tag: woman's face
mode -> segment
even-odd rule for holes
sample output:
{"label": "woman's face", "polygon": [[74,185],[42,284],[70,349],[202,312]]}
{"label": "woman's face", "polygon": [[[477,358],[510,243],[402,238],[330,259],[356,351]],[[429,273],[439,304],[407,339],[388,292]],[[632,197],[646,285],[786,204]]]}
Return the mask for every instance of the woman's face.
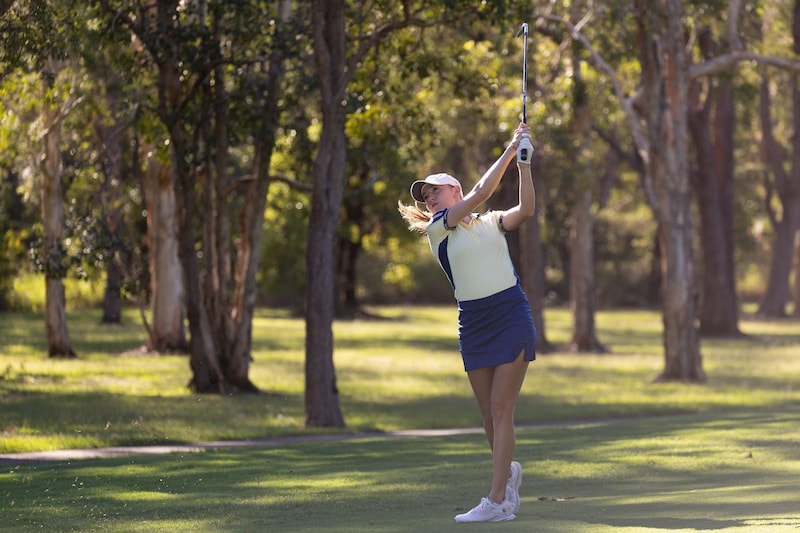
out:
{"label": "woman's face", "polygon": [[458,188],[451,185],[425,185],[422,189],[422,196],[427,210],[433,213],[452,207],[459,199],[459,192]]}

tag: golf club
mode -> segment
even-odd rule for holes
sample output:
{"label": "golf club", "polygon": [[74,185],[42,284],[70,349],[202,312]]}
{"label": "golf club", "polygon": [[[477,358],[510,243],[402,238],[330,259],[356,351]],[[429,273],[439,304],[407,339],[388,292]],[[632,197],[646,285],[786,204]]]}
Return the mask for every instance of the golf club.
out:
{"label": "golf club", "polygon": [[[523,23],[516,36],[523,35],[523,59],[522,82],[522,119],[523,123],[527,124],[527,60],[528,38],[528,23]],[[530,164],[530,160],[533,153],[533,148],[529,136],[525,135],[521,140],[517,150],[517,163]]]}

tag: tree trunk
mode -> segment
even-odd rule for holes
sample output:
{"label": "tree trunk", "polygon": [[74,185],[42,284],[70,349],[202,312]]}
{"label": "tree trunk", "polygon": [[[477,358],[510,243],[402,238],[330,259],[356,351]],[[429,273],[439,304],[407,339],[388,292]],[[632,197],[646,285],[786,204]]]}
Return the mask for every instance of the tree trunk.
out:
{"label": "tree trunk", "polygon": [[101,320],[101,324],[121,324],[121,319],[122,305],[121,290],[123,275],[119,263],[119,258],[115,254],[107,258],[106,267],[106,278],[102,309],[103,312]]}
{"label": "tree trunk", "polygon": [[[701,88],[699,80],[694,80],[690,88],[691,100],[688,122],[696,157],[696,166],[691,174],[700,220],[700,237],[702,261],[701,283],[702,287],[699,310],[700,334],[710,336],[738,336],[738,303],[736,294],[732,226],[733,135],[734,121],[732,92],[729,81],[720,81],[720,86],[708,92],[705,102],[700,101]],[[712,139],[711,109],[715,110],[713,122],[714,126]],[[711,37],[704,33],[700,39],[705,40]]]}
{"label": "tree trunk", "polygon": [[320,78],[323,122],[318,152],[312,164],[312,192],[306,256],[306,334],[305,395],[306,427],[334,426],[343,428],[345,424],[339,403],[333,359],[333,324],[335,301],[334,246],[344,186],[346,153],[345,134],[345,109],[341,104],[345,89],[345,31],[344,4],[342,0],[316,1],[311,5],[313,44]]}
{"label": "tree trunk", "polygon": [[[553,352],[555,348],[547,339],[546,335],[544,311],[544,303],[546,295],[544,246],[541,237],[540,220],[542,208],[544,187],[538,172],[533,168],[533,175],[534,185],[538,192],[536,196],[538,203],[534,216],[523,223],[518,230],[519,254],[519,273],[522,287],[529,300],[537,335],[536,351],[541,354]],[[535,152],[531,165],[536,165],[538,158]]]}
{"label": "tree trunk", "polygon": [[[337,283],[336,316],[343,318],[350,319],[357,317],[360,309],[357,293],[357,267],[362,248],[361,240],[354,240],[348,235],[338,234],[337,239],[336,253],[337,273],[336,277]],[[350,223],[357,223],[357,220],[349,219]]]}
{"label": "tree trunk", "polygon": [[146,160],[146,167],[142,177],[142,185],[147,213],[147,240],[148,244],[151,298],[151,329],[146,349],[160,353],[186,352],[188,348],[184,324],[184,283],[178,253],[177,214],[176,200],[171,179],[169,166],[159,161],[156,156],[150,155]]}
{"label": "tree trunk", "polygon": [[233,392],[226,381],[219,357],[218,340],[214,335],[212,324],[204,304],[203,288],[195,245],[194,222],[196,215],[196,208],[194,196],[195,176],[186,166],[188,148],[183,133],[181,124],[171,123],[165,116],[165,121],[170,127],[171,151],[171,174],[176,193],[176,203],[178,212],[179,244],[179,255],[186,284],[186,306],[190,332],[189,350],[192,373],[191,387],[197,392],[203,393],[216,392],[226,394]]}
{"label": "tree trunk", "polygon": [[640,9],[640,59],[642,70],[647,131],[649,149],[645,163],[646,175],[654,189],[654,211],[660,227],[659,234],[662,262],[662,296],[665,352],[665,367],[658,379],[664,381],[700,382],[705,380],[696,325],[696,294],[692,244],[691,198],[689,184],[687,120],[688,112],[688,77],[683,28],[683,2],[679,0],[664,0],[657,9]]}
{"label": "tree trunk", "polygon": [[[337,270],[336,279],[337,283],[336,316],[349,319],[359,316],[361,310],[357,292],[358,262],[363,251],[363,237],[369,232],[366,208],[367,196],[359,192],[347,195],[343,199],[344,217],[348,225],[341,231],[337,232],[336,258]],[[360,175],[361,183],[366,183],[368,179],[368,173],[365,169]]]}
{"label": "tree trunk", "polygon": [[794,262],[794,288],[793,309],[792,316],[796,318],[800,318],[800,239],[797,239],[797,244]]}
{"label": "tree trunk", "polygon": [[570,351],[579,352],[604,352],[608,350],[597,340],[595,324],[595,293],[594,272],[593,217],[591,212],[592,198],[592,190],[587,188],[577,192],[572,211],[572,225],[570,233],[570,298],[573,316],[573,329],[571,339],[567,346]]}
{"label": "tree trunk", "polygon": [[[255,181],[247,184],[244,205],[240,216],[241,235],[237,249],[237,261],[234,269],[235,283],[231,315],[233,322],[233,348],[226,374],[244,391],[249,383],[251,392],[257,390],[248,378],[250,363],[252,359],[252,322],[257,300],[257,276],[262,255],[264,228],[264,216],[270,179],[270,164],[280,118],[281,89],[285,75],[285,53],[281,44],[275,44],[271,54],[265,92],[266,96],[261,109],[261,125],[254,150],[254,171]],[[288,27],[291,13],[291,3],[286,0],[281,0],[278,17],[283,27]]]}
{"label": "tree trunk", "polygon": [[594,238],[593,234],[594,222],[591,210],[592,206],[595,177],[590,165],[588,146],[590,141],[591,112],[588,92],[581,73],[581,60],[578,47],[573,47],[573,62],[576,66],[572,101],[574,111],[569,128],[575,140],[575,158],[574,169],[576,185],[572,209],[572,224],[569,237],[570,258],[569,269],[569,288],[573,319],[572,337],[567,346],[570,351],[605,352],[606,348],[597,340],[595,324]]}
{"label": "tree trunk", "polygon": [[[40,168],[42,172],[42,194],[41,203],[43,226],[43,259],[46,289],[45,298],[45,317],[46,335],[49,356],[55,358],[76,358],[67,328],[65,294],[63,280],[67,270],[64,261],[63,237],[64,219],[62,199],[62,158],[60,149],[61,131],[58,109],[45,102],[41,117],[44,131],[41,140]],[[45,92],[48,84],[44,80]]]}
{"label": "tree trunk", "polygon": [[[202,245],[204,252],[204,305],[209,318],[219,354],[220,363],[227,382],[237,391],[255,392],[257,388],[250,382],[245,371],[245,380],[239,384],[229,372],[231,365],[249,367],[249,362],[234,361],[232,349],[234,345],[233,336],[232,296],[233,274],[231,231],[230,192],[229,162],[228,99],[225,77],[221,62],[216,53],[209,60],[217,59],[219,64],[213,69],[212,78],[204,83],[204,106],[211,111],[201,117],[204,163],[199,171],[199,177],[203,183],[201,190],[201,202],[204,216],[200,217],[203,230]],[[222,43],[218,17],[212,20],[215,36],[214,42]]]}
{"label": "tree trunk", "polygon": [[205,297],[196,246],[195,227],[197,212],[196,188],[200,179],[195,162],[203,156],[195,153],[195,148],[190,146],[186,130],[189,126],[182,111],[186,96],[183,89],[184,68],[181,53],[183,44],[175,14],[176,4],[158,3],[153,24],[160,31],[159,48],[155,51],[158,68],[158,111],[160,119],[168,131],[170,142],[170,174],[175,196],[178,227],[178,254],[183,272],[185,286],[186,310],[190,332],[189,350],[192,373],[191,388],[200,393],[216,392],[226,394],[232,392],[225,378],[220,361],[219,341],[214,334],[213,326],[205,306]]}
{"label": "tree trunk", "polygon": [[[122,222],[122,207],[125,203],[123,199],[124,191],[123,187],[124,179],[122,148],[122,133],[127,126],[119,120],[119,95],[110,87],[116,87],[119,82],[112,73],[106,81],[106,100],[110,115],[115,122],[109,126],[104,123],[104,119],[100,117],[95,118],[95,128],[100,149],[104,152],[103,174],[104,178],[101,186],[100,201],[108,242],[113,243],[120,242],[119,233]],[[118,245],[112,244],[105,249],[106,280],[102,308],[103,312],[101,324],[117,324],[121,323],[122,303],[121,290],[123,279],[123,270]]]}
{"label": "tree trunk", "polygon": [[[794,133],[792,143],[791,166],[789,172],[785,170],[786,160],[783,151],[774,137],[772,127],[771,99],[767,79],[762,79],[759,110],[762,134],[761,154],[766,171],[765,176],[767,191],[777,191],[783,214],[778,218],[771,208],[772,198],[769,194],[766,199],[767,210],[774,229],[774,236],[767,287],[756,314],[762,317],[782,317],[786,315],[786,305],[789,300],[789,278],[791,274],[795,245],[795,237],[800,227],[800,94],[797,76],[791,74],[792,121]],[[773,176],[774,184],[770,182],[769,174]]]}

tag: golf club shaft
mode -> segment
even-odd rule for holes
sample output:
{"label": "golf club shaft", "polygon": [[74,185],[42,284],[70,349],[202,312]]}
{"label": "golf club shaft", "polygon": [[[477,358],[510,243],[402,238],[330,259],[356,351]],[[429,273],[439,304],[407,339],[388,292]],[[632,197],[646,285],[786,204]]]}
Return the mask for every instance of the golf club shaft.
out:
{"label": "golf club shaft", "polygon": [[517,35],[523,35],[523,60],[522,83],[522,119],[523,123],[527,123],[527,59],[528,37],[528,23],[523,23]]}
{"label": "golf club shaft", "polygon": [[[523,63],[522,86],[522,122],[527,124],[527,59],[528,37],[528,23],[523,23],[517,35],[523,34]],[[521,139],[517,152],[517,162],[523,164],[530,164],[530,159],[533,152],[533,147],[527,135]]]}

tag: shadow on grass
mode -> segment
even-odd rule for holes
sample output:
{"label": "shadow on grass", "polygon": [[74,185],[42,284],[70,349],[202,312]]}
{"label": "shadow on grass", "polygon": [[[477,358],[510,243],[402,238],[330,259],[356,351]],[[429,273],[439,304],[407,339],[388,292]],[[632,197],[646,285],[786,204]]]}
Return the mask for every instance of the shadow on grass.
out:
{"label": "shadow on grass", "polygon": [[[464,531],[452,523],[452,516],[474,505],[487,490],[490,457],[482,434],[440,437],[376,438],[331,442],[309,442],[272,447],[213,451],[195,454],[14,466],[0,473],[1,522],[13,532],[34,528],[91,531],[322,531],[327,532]],[[667,531],[673,530],[758,531],[760,527],[800,527],[800,511],[796,503],[796,481],[800,468],[796,450],[798,417],[789,410],[713,416],[694,416],[524,429],[518,432],[517,456],[525,469],[518,520],[502,525],[502,531],[572,532],[636,530]]]}
{"label": "shadow on grass", "polygon": [[62,435],[62,445],[73,447],[95,447],[99,446],[175,444],[232,438],[262,438],[266,436],[282,436],[301,432],[303,416],[302,399],[289,396],[264,394],[229,397],[214,395],[191,395],[167,397],[128,394],[68,392],[40,392],[21,390],[5,390],[2,397],[3,412],[0,416],[0,426],[6,438]]}

